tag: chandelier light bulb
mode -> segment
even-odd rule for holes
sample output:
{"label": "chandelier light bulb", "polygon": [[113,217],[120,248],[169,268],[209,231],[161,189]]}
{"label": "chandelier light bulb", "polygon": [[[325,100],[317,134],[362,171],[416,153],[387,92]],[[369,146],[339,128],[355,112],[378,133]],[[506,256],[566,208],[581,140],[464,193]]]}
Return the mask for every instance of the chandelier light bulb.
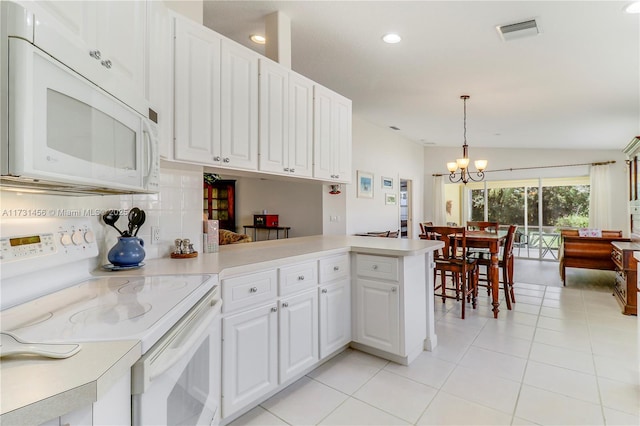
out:
{"label": "chandelier light bulb", "polygon": [[468,167],[469,163],[470,160],[467,158],[460,158],[456,160],[457,164],[460,169],[465,169]]}
{"label": "chandelier light bulb", "polygon": [[458,167],[458,166],[457,162],[448,162],[447,165],[447,167],[450,173],[455,173]]}
{"label": "chandelier light bulb", "polygon": [[485,169],[486,169],[488,162],[487,160],[476,160],[474,163],[477,170],[481,172]]}

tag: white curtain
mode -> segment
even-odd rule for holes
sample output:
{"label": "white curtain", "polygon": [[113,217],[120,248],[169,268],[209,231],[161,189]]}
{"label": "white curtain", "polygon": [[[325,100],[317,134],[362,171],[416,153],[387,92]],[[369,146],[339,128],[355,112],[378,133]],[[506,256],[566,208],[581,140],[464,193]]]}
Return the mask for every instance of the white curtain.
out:
{"label": "white curtain", "polygon": [[592,165],[590,168],[590,194],[589,217],[589,228],[609,229],[611,216],[610,177],[610,168],[608,164],[602,165]]}
{"label": "white curtain", "polygon": [[444,176],[434,176],[433,186],[434,190],[433,203],[433,221],[434,225],[446,225],[446,210],[445,189],[445,185]]}

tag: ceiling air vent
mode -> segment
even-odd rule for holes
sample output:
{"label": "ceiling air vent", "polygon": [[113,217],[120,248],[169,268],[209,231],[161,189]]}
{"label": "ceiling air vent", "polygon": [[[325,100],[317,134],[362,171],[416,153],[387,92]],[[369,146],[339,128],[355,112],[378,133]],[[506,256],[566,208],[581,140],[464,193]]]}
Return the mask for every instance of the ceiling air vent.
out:
{"label": "ceiling air vent", "polygon": [[514,39],[538,35],[541,31],[541,30],[536,19],[532,19],[526,21],[505,25],[495,27],[503,41],[509,41]]}

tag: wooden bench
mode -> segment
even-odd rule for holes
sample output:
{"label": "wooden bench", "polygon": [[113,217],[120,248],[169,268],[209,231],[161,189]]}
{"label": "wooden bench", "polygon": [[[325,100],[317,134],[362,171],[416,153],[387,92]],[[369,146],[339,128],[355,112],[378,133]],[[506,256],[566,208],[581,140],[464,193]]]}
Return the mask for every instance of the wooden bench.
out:
{"label": "wooden bench", "polygon": [[614,241],[630,241],[630,238],[622,238],[622,231],[618,231],[602,230],[602,237],[580,237],[577,229],[569,229],[565,230],[561,230],[561,239],[559,252],[560,270],[560,275],[564,285],[566,285],[566,267],[616,271],[615,264],[611,257],[612,247],[611,243]]}

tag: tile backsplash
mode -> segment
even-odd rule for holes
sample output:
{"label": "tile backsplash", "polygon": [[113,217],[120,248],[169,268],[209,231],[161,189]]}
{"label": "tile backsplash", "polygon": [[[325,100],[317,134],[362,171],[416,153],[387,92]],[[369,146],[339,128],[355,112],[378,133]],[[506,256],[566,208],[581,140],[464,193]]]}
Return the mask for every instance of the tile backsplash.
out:
{"label": "tile backsplash", "polygon": [[[196,250],[201,251],[203,187],[202,186],[202,167],[181,165],[177,168],[162,167],[160,192],[155,194],[116,195],[106,196],[65,196],[18,193],[0,190],[0,217],[2,221],[9,220],[24,211],[44,211],[49,216],[63,217],[68,216],[82,216],[89,217],[100,248],[100,263],[107,263],[107,252],[117,241],[118,233],[102,221],[99,212],[111,209],[119,209],[126,211],[133,207],[138,207],[146,211],[146,221],[142,226],[138,234],[145,242],[146,259],[150,259],[168,256],[176,238],[189,238],[193,243]],[[160,243],[151,244],[151,226],[160,228]],[[120,229],[126,228],[127,218],[122,216],[116,224]],[[39,216],[32,216],[34,220],[39,220]]]}

